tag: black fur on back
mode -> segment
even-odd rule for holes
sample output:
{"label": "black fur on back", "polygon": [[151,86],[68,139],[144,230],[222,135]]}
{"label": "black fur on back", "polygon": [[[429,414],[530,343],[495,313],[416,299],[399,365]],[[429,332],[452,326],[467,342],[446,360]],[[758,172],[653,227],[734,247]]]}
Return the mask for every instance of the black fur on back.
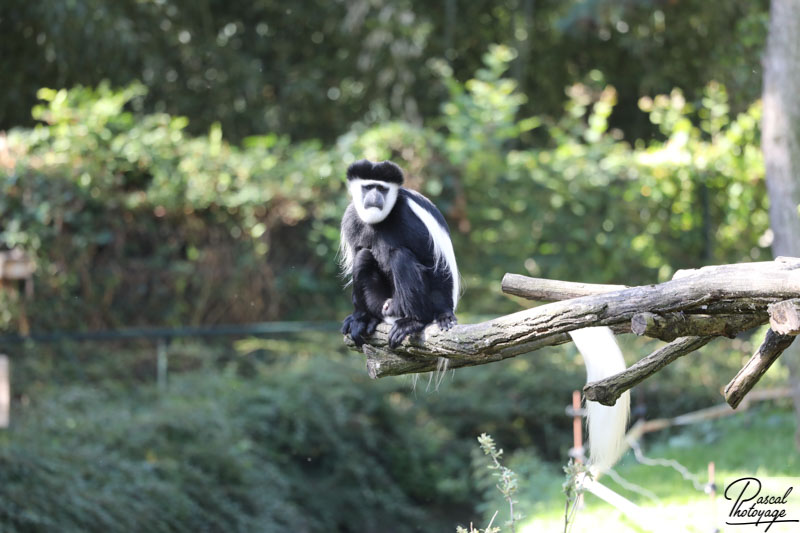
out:
{"label": "black fur on back", "polygon": [[351,164],[347,170],[347,180],[358,178],[368,180],[373,180],[380,181],[402,185],[404,180],[404,176],[400,167],[390,161],[386,161],[375,163],[365,159],[362,159]]}

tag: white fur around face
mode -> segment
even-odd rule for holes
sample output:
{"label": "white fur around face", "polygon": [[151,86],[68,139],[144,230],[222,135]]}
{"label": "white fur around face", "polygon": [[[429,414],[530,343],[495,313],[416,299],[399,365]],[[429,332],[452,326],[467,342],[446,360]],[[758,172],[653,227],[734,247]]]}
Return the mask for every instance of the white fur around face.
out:
{"label": "white fur around face", "polygon": [[[365,180],[357,178],[349,180],[348,187],[355,208],[360,219],[367,224],[375,224],[384,220],[392,210],[398,197],[399,185],[397,184],[374,180]],[[366,209],[363,204],[362,186],[373,184],[380,185],[388,188],[383,208],[380,209],[373,207]]]}
{"label": "white fur around face", "polygon": [[[345,232],[341,230],[340,237],[339,262],[342,270],[343,276],[347,277],[352,276],[355,254],[353,249],[348,242],[344,233]],[[346,284],[347,285],[352,284],[352,279]]]}

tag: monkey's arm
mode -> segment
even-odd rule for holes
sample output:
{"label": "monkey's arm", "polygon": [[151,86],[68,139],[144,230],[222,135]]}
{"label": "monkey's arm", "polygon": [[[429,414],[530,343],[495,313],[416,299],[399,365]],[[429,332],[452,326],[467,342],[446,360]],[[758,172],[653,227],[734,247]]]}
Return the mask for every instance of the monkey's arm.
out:
{"label": "monkey's arm", "polygon": [[354,312],[344,320],[342,333],[350,334],[356,344],[361,345],[366,337],[371,336],[382,319],[382,307],[384,303],[391,295],[390,283],[380,270],[379,266],[370,249],[359,249],[355,256],[352,267],[352,278]]}
{"label": "monkey's arm", "polygon": [[355,309],[365,311],[377,319],[381,320],[384,303],[391,297],[391,284],[381,270],[371,250],[367,249],[362,249],[356,252],[353,269],[353,301]]}
{"label": "monkey's arm", "polygon": [[390,255],[390,263],[394,285],[394,292],[392,296],[392,314],[400,317],[395,321],[389,334],[389,346],[393,348],[398,346],[406,336],[419,332],[429,323],[433,320],[433,309],[430,301],[427,276],[424,275],[426,267],[419,262],[410,250],[403,248],[393,249]]}
{"label": "monkey's arm", "polygon": [[390,265],[393,278],[394,290],[392,296],[394,308],[399,316],[430,322],[433,317],[433,311],[430,299],[427,276],[425,276],[426,267],[420,263],[412,252],[405,248],[396,248],[390,254]]}

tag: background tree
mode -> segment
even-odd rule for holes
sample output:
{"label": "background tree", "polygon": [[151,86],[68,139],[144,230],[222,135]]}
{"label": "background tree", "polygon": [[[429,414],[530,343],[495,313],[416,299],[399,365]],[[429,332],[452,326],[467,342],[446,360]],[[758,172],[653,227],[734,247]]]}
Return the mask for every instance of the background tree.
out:
{"label": "background tree", "polygon": [[[800,207],[800,98],[800,4],[791,0],[772,0],[770,21],[764,65],[762,142],[766,171],[766,180],[770,203],[770,218],[774,239],[772,247],[775,255],[800,256],[800,217],[797,212]],[[783,356],[788,364],[795,393],[794,397],[795,409],[800,423],[800,346],[794,346]],[[800,424],[795,438],[800,448]]]}
{"label": "background tree", "polygon": [[62,0],[8,0],[0,3],[0,34],[11,37],[0,41],[0,68],[7,87],[0,96],[0,129],[32,124],[30,111],[40,87],[96,86],[105,79],[117,88],[138,80],[149,89],[144,109],[189,116],[191,133],[205,132],[211,124],[220,122],[225,139],[237,142],[248,136],[267,133],[288,134],[295,140],[314,138],[331,142],[354,122],[373,124],[392,118],[420,123],[434,115],[448,95],[430,59],[445,58],[458,81],[467,81],[482,65],[482,56],[490,43],[502,44],[520,51],[511,72],[528,99],[522,108],[523,113],[558,115],[567,99],[563,88],[584,80],[588,72],[598,69],[617,90],[619,99],[610,123],[632,139],[658,133],[637,104],[640,95],[666,93],[681,86],[690,101],[701,97],[706,84],[714,79],[729,88],[732,111],[744,111],[759,94],[758,58],[762,50],[768,6],[767,0],[729,0],[721,4],[701,0],[661,1],[450,0],[444,4],[396,0],[307,1],[257,0],[250,2],[192,2],[184,0],[142,1]]}

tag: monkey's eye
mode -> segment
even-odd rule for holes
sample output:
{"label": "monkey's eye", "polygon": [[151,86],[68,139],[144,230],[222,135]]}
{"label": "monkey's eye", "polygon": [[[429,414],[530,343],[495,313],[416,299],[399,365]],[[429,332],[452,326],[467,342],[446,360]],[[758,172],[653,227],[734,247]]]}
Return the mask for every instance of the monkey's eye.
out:
{"label": "monkey's eye", "polygon": [[362,186],[364,191],[367,191],[376,190],[380,193],[385,195],[388,191],[388,187],[376,184],[367,184],[369,185],[364,185]]}

